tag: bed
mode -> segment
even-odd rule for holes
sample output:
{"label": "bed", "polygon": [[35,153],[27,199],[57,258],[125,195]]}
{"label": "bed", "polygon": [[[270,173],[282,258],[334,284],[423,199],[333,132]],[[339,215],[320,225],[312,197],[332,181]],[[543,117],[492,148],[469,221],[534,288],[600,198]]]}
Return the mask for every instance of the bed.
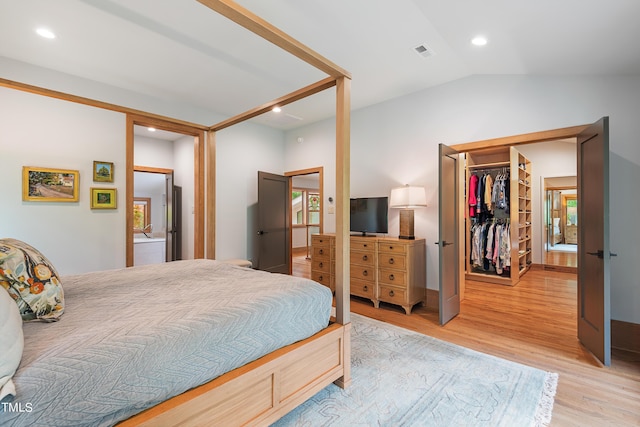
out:
{"label": "bed", "polygon": [[[113,425],[236,369],[257,361],[279,349],[296,344],[316,334],[328,335],[332,296],[328,288],[306,279],[257,271],[211,260],[191,260],[64,277],[65,310],[59,321],[51,323],[28,322],[23,325],[25,344],[21,364],[13,379],[18,393],[12,404],[31,410],[0,413],[0,424],[10,426]],[[319,361],[318,377],[340,375],[340,340],[325,339],[329,343]],[[236,413],[227,414],[236,423],[259,417],[271,406],[272,386],[268,375],[257,375],[251,401],[255,403],[263,388],[268,401],[246,420],[242,420]],[[180,421],[196,423],[201,414],[190,408],[183,418],[166,415],[169,425]],[[297,384],[293,388],[305,388],[307,381],[297,382],[294,372],[283,372],[278,374]],[[128,422],[135,424],[144,420],[143,416]],[[214,416],[226,416],[223,409]]]}
{"label": "bed", "polygon": [[[216,203],[215,198],[215,188],[215,144],[217,132],[269,111],[275,106],[282,106],[335,87],[336,99],[336,262],[335,321],[308,337],[275,350],[176,396],[169,398],[122,421],[122,426],[137,425],[266,425],[276,420],[332,382],[345,388],[350,382],[349,249],[349,163],[351,74],[231,0],[197,0],[202,4],[328,75],[324,79],[211,126],[198,126],[195,167],[196,171],[194,249],[194,258],[215,258]],[[184,121],[62,92],[0,78],[0,84],[19,90],[110,110],[126,114],[126,204],[133,203],[133,123],[157,123],[159,128],[178,131],[186,126]],[[36,411],[31,403],[22,401],[23,405],[16,403],[0,415],[15,420],[14,412],[27,416]],[[133,265],[133,237],[126,234],[126,266]],[[145,300],[153,302],[157,292],[158,285],[150,289]],[[99,401],[89,398],[90,402],[74,402],[76,409]],[[133,216],[126,214],[126,230],[132,229]],[[54,401],[42,402],[43,408],[54,407]],[[36,326],[28,326],[25,331],[28,336]],[[202,369],[195,363],[190,366],[196,371]],[[174,337],[180,337],[180,330],[174,330]],[[135,324],[137,319],[134,314],[129,320]],[[156,363],[154,355],[147,363]],[[61,322],[50,326],[61,328]],[[22,373],[16,373],[19,383]],[[92,313],[101,317],[106,313]],[[157,357],[164,357],[162,349]],[[7,421],[0,417],[0,425]],[[0,386],[3,379],[0,368]]]}

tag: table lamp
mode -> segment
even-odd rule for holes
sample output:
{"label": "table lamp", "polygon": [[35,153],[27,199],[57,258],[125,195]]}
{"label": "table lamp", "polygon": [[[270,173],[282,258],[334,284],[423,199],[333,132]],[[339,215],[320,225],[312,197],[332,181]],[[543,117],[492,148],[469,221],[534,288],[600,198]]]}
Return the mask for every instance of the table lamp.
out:
{"label": "table lamp", "polygon": [[405,185],[407,186],[392,189],[390,199],[390,208],[400,208],[400,227],[399,238],[404,239],[415,239],[414,232],[414,208],[422,207],[426,207],[426,195],[424,187],[420,186],[413,186]]}

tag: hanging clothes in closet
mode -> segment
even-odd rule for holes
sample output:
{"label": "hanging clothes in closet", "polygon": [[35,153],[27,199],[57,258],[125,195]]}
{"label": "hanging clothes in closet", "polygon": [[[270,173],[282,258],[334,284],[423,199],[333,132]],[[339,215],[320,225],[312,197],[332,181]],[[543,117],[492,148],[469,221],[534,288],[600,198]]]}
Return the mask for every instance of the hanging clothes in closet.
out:
{"label": "hanging clothes in closet", "polygon": [[470,261],[474,270],[489,273],[501,275],[509,275],[511,264],[511,251],[509,206],[510,182],[508,170],[502,168],[474,172],[470,177],[469,186],[469,215],[473,223],[471,228],[470,243],[471,250]]}

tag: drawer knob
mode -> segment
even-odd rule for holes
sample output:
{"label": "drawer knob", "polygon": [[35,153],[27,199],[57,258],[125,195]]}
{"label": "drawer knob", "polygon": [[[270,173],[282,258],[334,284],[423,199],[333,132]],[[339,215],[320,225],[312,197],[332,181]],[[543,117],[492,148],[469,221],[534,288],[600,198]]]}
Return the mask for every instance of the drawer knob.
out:
{"label": "drawer knob", "polygon": [[320,268],[324,267],[323,266],[323,262],[320,262],[319,265]]}
{"label": "drawer knob", "polygon": [[393,258],[390,258],[389,260],[389,264],[394,264],[394,262],[395,262]]}
{"label": "drawer knob", "polygon": [[362,276],[368,276],[368,272],[367,270],[363,270],[362,274],[364,275]]}
{"label": "drawer knob", "polygon": [[363,255],[362,259],[364,260],[362,261],[367,261],[368,260],[368,256],[367,255]]}
{"label": "drawer knob", "polygon": [[394,274],[390,274],[389,277],[390,280],[394,280],[395,279]]}
{"label": "drawer knob", "polygon": [[321,274],[319,277],[319,281],[322,281],[323,280],[323,276]]}
{"label": "drawer knob", "polygon": [[364,292],[368,291],[368,286],[364,285],[366,286],[363,286],[363,291],[366,291]]}
{"label": "drawer knob", "polygon": [[324,254],[324,253],[323,249],[319,249],[319,254]]}
{"label": "drawer knob", "polygon": [[395,295],[394,291],[392,290],[389,291],[389,296],[392,297]]}

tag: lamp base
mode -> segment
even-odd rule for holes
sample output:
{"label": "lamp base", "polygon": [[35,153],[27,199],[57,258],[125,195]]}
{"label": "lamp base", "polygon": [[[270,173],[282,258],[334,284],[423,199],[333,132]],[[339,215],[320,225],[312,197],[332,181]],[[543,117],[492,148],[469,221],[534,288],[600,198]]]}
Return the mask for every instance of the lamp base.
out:
{"label": "lamp base", "polygon": [[414,211],[411,209],[401,209],[400,212],[400,227],[399,238],[404,239],[415,240],[414,231]]}

